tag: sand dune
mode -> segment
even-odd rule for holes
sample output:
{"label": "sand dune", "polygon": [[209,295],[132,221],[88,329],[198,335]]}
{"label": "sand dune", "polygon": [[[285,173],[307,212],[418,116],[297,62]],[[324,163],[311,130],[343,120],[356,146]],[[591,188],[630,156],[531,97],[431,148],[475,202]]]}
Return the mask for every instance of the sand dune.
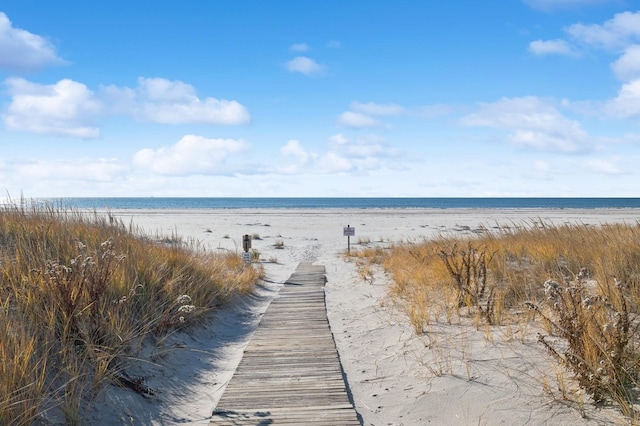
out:
{"label": "sand dune", "polygon": [[595,410],[587,404],[582,411],[563,401],[553,391],[557,371],[535,339],[535,330],[517,330],[495,327],[489,335],[470,324],[433,324],[425,336],[416,336],[408,320],[386,295],[389,282],[382,271],[377,272],[372,282],[364,282],[358,275],[354,264],[344,258],[348,239],[342,235],[343,226],[356,227],[356,235],[350,239],[354,251],[363,245],[384,245],[390,242],[415,241],[442,233],[467,234],[503,226],[518,226],[535,222],[595,224],[614,222],[636,223],[640,216],[638,210],[474,210],[370,209],[364,210],[242,210],[127,210],[110,212],[127,223],[134,223],[150,234],[177,235],[198,241],[210,251],[241,251],[243,234],[253,235],[252,247],[258,251],[268,279],[256,294],[218,312],[202,329],[173,334],[158,347],[145,350],[162,354],[155,364],[141,363],[135,367],[156,392],[155,398],[146,400],[125,390],[110,387],[101,394],[90,416],[92,422],[125,422],[133,424],[205,424],[240,358],[244,347],[272,298],[301,260],[325,265],[328,279],[326,288],[328,316],[356,407],[366,425],[407,425],[618,424],[623,420],[614,409]]}

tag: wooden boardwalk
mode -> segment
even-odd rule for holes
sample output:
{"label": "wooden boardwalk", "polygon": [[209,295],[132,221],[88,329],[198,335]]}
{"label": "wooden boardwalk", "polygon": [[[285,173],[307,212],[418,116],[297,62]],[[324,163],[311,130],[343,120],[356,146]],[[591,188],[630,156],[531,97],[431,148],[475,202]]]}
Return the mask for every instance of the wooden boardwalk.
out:
{"label": "wooden boardwalk", "polygon": [[227,425],[310,424],[331,426],[346,425],[360,425],[356,412],[349,398],[337,352],[326,314],[324,289],[325,279],[325,267],[302,262],[282,288],[265,313],[257,330],[245,350],[242,360],[213,413],[210,426]]}

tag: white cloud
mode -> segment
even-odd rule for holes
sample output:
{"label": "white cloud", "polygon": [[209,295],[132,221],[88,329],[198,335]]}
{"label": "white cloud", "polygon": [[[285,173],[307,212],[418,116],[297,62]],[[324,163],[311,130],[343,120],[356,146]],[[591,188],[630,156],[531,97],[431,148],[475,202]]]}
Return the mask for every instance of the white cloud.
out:
{"label": "white cloud", "polygon": [[37,133],[70,136],[85,138],[93,138],[99,136],[99,129],[89,124],[94,116],[102,110],[102,105],[85,85],[68,79],[61,80],[54,85],[43,85],[32,83],[20,78],[11,78],[4,81],[12,100],[2,117],[5,124],[10,130],[21,130]]}
{"label": "white cloud", "polygon": [[286,63],[286,67],[289,71],[293,72],[297,72],[308,76],[317,75],[322,73],[325,68],[312,59],[304,56],[299,56]]}
{"label": "white cloud", "polygon": [[36,35],[24,30],[13,27],[11,22],[5,13],[0,12],[0,68],[4,68],[12,71],[32,71],[50,65],[60,65],[67,62],[58,57],[55,47],[47,40],[40,36]]}
{"label": "white cloud", "polygon": [[614,15],[615,16],[601,25],[597,24],[588,24],[579,23],[569,26],[565,31],[576,40],[591,46],[607,49],[616,49],[623,48],[631,44],[635,41],[640,41],[640,12],[624,12]]}
{"label": "white cloud", "polygon": [[294,139],[288,141],[286,145],[281,148],[281,152],[286,155],[293,157],[301,164],[305,164],[309,158],[309,154],[303,148],[298,140],[292,140]]}
{"label": "white cloud", "polygon": [[350,110],[342,113],[338,118],[338,123],[343,126],[357,128],[389,127],[373,118],[383,116],[395,116],[407,114],[408,112],[405,108],[395,103],[381,104],[370,102],[364,103],[356,101],[350,103]]}
{"label": "white cloud", "polygon": [[227,161],[229,157],[247,150],[249,146],[243,140],[225,139],[208,139],[201,136],[191,135],[186,135],[174,145],[166,148],[152,149],[144,149],[137,152],[133,158],[134,163],[140,167],[161,175],[169,175],[182,176],[198,174],[209,175],[227,175],[236,172],[238,168],[231,165]]}
{"label": "white cloud", "polygon": [[352,170],[354,166],[352,162],[347,158],[334,152],[328,152],[318,160],[318,164],[319,170],[323,173],[333,173],[348,172]]}
{"label": "white cloud", "polygon": [[340,145],[348,144],[351,140],[344,135],[340,133],[338,134],[332,135],[329,139],[330,142]]}
{"label": "white cloud", "polygon": [[290,50],[298,52],[305,52],[311,49],[310,48],[306,43],[298,43],[290,46]]}
{"label": "white cloud", "polygon": [[211,97],[200,99],[197,95],[194,87],[181,81],[175,80],[173,81],[161,78],[147,78],[139,77],[138,85],[135,89],[112,86],[102,87],[103,94],[113,105],[114,110],[132,115],[142,120],[166,124],[174,124],[193,123],[223,125],[236,125],[248,123],[251,118],[249,113],[245,107],[237,101],[221,100]]}
{"label": "white cloud", "polygon": [[342,45],[343,44],[339,41],[335,40],[332,40],[328,42],[326,46],[329,48],[337,49],[341,47]]}
{"label": "white cloud", "polygon": [[640,78],[640,45],[633,45],[626,48],[624,54],[616,61],[611,65],[614,72],[618,78],[624,81],[628,81],[636,78]]}
{"label": "white cloud", "polygon": [[381,123],[371,117],[367,115],[351,111],[346,111],[341,114],[338,119],[339,124],[349,127],[357,128],[380,127]]}
{"label": "white cloud", "polygon": [[328,150],[322,153],[316,153],[307,151],[298,140],[289,140],[280,150],[285,157],[293,158],[296,162],[286,164],[277,168],[276,173],[285,174],[325,174],[340,173],[363,174],[389,166],[394,167],[394,161],[402,157],[394,148],[386,146],[384,139],[376,135],[368,135],[352,140],[341,134],[336,134],[327,139],[331,144]]}
{"label": "white cloud", "polygon": [[494,103],[488,104],[482,104],[478,111],[463,118],[461,123],[471,126],[483,126],[507,130],[511,132],[508,137],[509,141],[516,145],[533,148],[538,150],[571,153],[581,152],[592,148],[590,139],[579,122],[566,118],[552,105],[543,101],[539,98],[530,96],[521,98],[504,98]]}
{"label": "white cloud", "polygon": [[573,49],[569,43],[564,40],[558,39],[553,40],[538,40],[532,41],[529,45],[529,51],[536,55],[548,55],[552,54],[565,55],[575,55],[576,53]]}
{"label": "white cloud", "polygon": [[635,117],[640,118],[640,78],[639,78],[623,85],[619,92],[617,97],[607,102],[604,107],[605,114],[620,118],[626,118]]}
{"label": "white cloud", "polygon": [[373,102],[363,103],[355,101],[350,104],[351,110],[364,114],[372,116],[387,116],[400,115],[405,113],[407,111],[401,106],[393,103],[387,104],[378,104]]}

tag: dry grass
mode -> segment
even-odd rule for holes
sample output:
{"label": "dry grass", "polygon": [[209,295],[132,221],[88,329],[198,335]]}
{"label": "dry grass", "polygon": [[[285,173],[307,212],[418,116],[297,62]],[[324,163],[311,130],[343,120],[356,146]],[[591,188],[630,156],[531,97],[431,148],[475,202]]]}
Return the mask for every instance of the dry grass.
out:
{"label": "dry grass", "polygon": [[[611,402],[618,404],[625,414],[636,416],[633,406],[638,403],[640,364],[640,351],[637,333],[640,304],[640,224],[612,224],[593,226],[579,224],[549,225],[539,220],[521,226],[509,226],[468,239],[443,236],[429,241],[393,245],[386,251],[370,249],[360,250],[355,256],[382,265],[393,280],[392,295],[404,305],[416,332],[421,333],[433,321],[473,320],[479,330],[479,323],[516,325],[538,318],[546,324],[547,336],[541,335],[539,340],[559,363],[570,371],[581,387],[596,403]],[[533,315],[526,313],[525,305],[532,309]]]}
{"label": "dry grass", "polygon": [[81,423],[82,414],[101,385],[108,380],[141,393],[150,392],[140,380],[130,380],[127,375],[127,358],[134,355],[146,336],[156,336],[197,323],[205,315],[237,294],[250,292],[262,271],[245,265],[237,254],[210,255],[195,244],[186,244],[174,236],[161,242],[140,233],[109,216],[87,215],[50,207],[5,206],[0,209],[0,366],[0,424],[16,425],[30,424],[47,410],[60,410],[69,424]]}

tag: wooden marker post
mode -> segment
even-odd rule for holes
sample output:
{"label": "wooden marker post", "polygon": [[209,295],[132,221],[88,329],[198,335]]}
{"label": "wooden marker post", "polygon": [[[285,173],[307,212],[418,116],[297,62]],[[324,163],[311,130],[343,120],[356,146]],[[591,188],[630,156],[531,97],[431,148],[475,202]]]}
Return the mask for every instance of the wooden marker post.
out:
{"label": "wooden marker post", "polygon": [[249,253],[249,249],[251,248],[251,236],[247,234],[243,235],[243,246],[244,252],[242,255],[243,261],[246,263],[251,263],[251,253]]}
{"label": "wooden marker post", "polygon": [[347,226],[343,228],[343,235],[348,237],[348,254],[350,254],[350,238],[351,236],[355,236],[355,228],[348,225]]}

